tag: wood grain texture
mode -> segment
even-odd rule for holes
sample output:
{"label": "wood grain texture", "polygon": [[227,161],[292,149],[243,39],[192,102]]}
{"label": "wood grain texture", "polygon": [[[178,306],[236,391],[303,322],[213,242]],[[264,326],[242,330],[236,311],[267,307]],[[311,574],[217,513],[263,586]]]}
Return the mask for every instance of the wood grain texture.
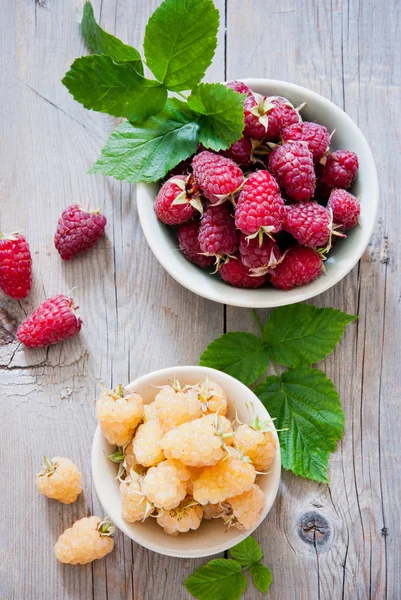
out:
{"label": "wood grain texture", "polygon": [[[0,417],[4,428],[0,443],[2,528],[0,538],[0,598],[7,600],[187,600],[182,581],[198,565],[207,562],[165,558],[141,548],[117,533],[115,553],[91,566],[70,568],[55,563],[52,547],[57,536],[78,517],[101,512],[90,478],[90,446],[95,425],[94,406],[100,380],[112,385],[166,365],[196,363],[202,349],[224,330],[253,329],[249,311],[223,307],[195,296],[175,283],[158,265],[141,234],[135,207],[135,189],[124,183],[85,174],[116,122],[111,117],[83,110],[59,82],[72,60],[85,52],[76,19],[76,3],[59,0],[18,0],[4,4],[0,17],[1,90],[0,95],[0,230],[24,229],[33,251],[35,284],[29,298],[19,303],[0,296]],[[400,3],[392,0],[385,7],[373,2],[294,0],[218,0],[221,21],[219,49],[208,75],[211,81],[250,75],[290,80],[320,92],[344,108],[355,119],[373,147],[382,184],[382,203],[378,228],[359,266],[342,283],[313,301],[320,306],[330,305],[360,315],[335,352],[322,366],[340,391],[346,415],[346,434],[331,462],[330,486],[319,485],[285,474],[276,505],[257,534],[275,578],[268,597],[274,600],[396,599],[401,598],[399,529],[400,443],[398,432],[400,379],[400,200],[400,111],[401,61],[399,53]],[[25,314],[47,296],[73,288],[86,325],[79,337],[47,350],[24,351],[15,340],[15,329]],[[60,211],[71,201],[103,206],[108,220],[107,238],[90,253],[69,263],[61,263],[51,240]],[[44,452],[69,456],[83,468],[85,491],[73,506],[64,506],[38,496],[32,480]],[[140,46],[146,21],[159,2],[155,0],[95,0],[95,13],[104,27],[133,45]],[[258,600],[262,596],[250,586],[243,599]]]}

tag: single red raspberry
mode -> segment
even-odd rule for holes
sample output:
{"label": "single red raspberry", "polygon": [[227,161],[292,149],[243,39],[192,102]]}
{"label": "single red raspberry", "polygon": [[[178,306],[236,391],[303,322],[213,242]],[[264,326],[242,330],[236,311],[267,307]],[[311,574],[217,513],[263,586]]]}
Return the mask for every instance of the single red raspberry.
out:
{"label": "single red raspberry", "polygon": [[279,187],[273,176],[267,170],[260,170],[252,173],[247,179],[239,197],[235,212],[235,223],[237,228],[243,233],[249,236],[256,236],[263,233],[272,234],[278,233],[282,228],[282,223],[284,216],[284,202],[280,194]]}
{"label": "single red raspberry", "polygon": [[331,209],[333,217],[333,223],[337,226],[340,231],[351,229],[357,225],[360,214],[360,203],[356,197],[343,189],[333,189],[330,195],[327,208]]}
{"label": "single red raspberry", "polygon": [[233,144],[226,150],[219,153],[240,165],[247,166],[251,165],[252,143],[247,137],[243,137]]}
{"label": "single red raspberry", "polygon": [[199,240],[201,251],[209,256],[221,257],[227,255],[232,255],[236,252],[239,242],[239,232],[236,230],[234,221],[228,203],[216,206],[209,206],[202,217],[199,232]]}
{"label": "single red raspberry", "polygon": [[165,182],[160,189],[156,197],[154,208],[157,218],[164,223],[170,225],[177,225],[185,222],[193,218],[196,214],[196,210],[203,212],[202,205],[196,188],[193,184],[193,176],[176,175]]}
{"label": "single red raspberry", "polygon": [[230,88],[237,92],[246,94],[251,92],[250,88],[245,84],[242,82],[237,80],[233,80],[226,83],[225,85]]}
{"label": "single red raspberry", "polygon": [[289,125],[300,121],[300,116],[298,112],[287,99],[280,97],[264,97],[257,94],[248,94],[244,104],[244,117],[245,127],[244,131],[247,136],[257,139],[265,139],[268,141],[275,141],[279,139],[280,133],[283,128]]}
{"label": "single red raspberry", "polygon": [[51,345],[73,336],[77,334],[81,329],[82,321],[77,312],[78,306],[74,306],[74,299],[61,294],[50,298],[45,301],[29,316],[20,325],[17,330],[17,336],[20,342],[29,347],[43,347]]}
{"label": "single red raspberry", "polygon": [[94,246],[104,233],[107,221],[105,216],[99,213],[99,211],[87,212],[80,205],[76,204],[70,206],[63,211],[57,225],[57,229],[54,238],[54,244],[62,259],[67,260],[71,259],[80,252],[88,250]]}
{"label": "single red raspberry", "polygon": [[316,179],[313,162],[313,157],[306,144],[302,142],[287,141],[282,145],[277,147],[270,153],[268,162],[270,170],[276,178],[281,187],[285,190],[289,197],[296,201],[308,200],[314,195],[316,183]]}
{"label": "single red raspberry", "polygon": [[244,180],[243,174],[239,166],[232,160],[223,156],[208,151],[204,151],[194,157],[192,164],[194,178],[196,183],[202,191],[204,195],[211,203],[216,204],[220,203],[227,199],[235,193],[242,184]]}
{"label": "single red raspberry", "polygon": [[32,280],[31,270],[32,264],[30,251],[28,243],[23,235],[16,233],[8,236],[4,236],[0,233],[0,287],[4,293],[14,298],[20,299],[27,296],[31,288]]}
{"label": "single red raspberry", "polygon": [[345,150],[338,150],[327,155],[327,160],[322,170],[321,177],[321,181],[333,188],[339,188],[348,189],[352,184],[356,176],[359,166],[358,156],[353,152]]}
{"label": "single red raspberry", "polygon": [[258,238],[248,239],[242,234],[240,238],[239,252],[242,263],[253,273],[260,275],[268,273],[271,269],[275,267],[280,257],[280,250],[276,242],[265,235],[260,246]]}
{"label": "single red raspberry", "polygon": [[204,269],[212,266],[214,262],[214,257],[206,256],[200,252],[202,252],[198,238],[200,223],[196,220],[180,225],[177,236],[180,250],[189,261]]}
{"label": "single red raspberry", "polygon": [[282,260],[273,271],[270,276],[270,281],[274,287],[284,290],[289,290],[294,287],[304,285],[316,279],[323,272],[323,262],[318,252],[310,248],[300,246],[296,246],[289,249],[284,256]]}
{"label": "single red raspberry", "polygon": [[315,164],[322,158],[328,149],[330,138],[329,132],[324,126],[317,123],[309,122],[303,122],[301,123],[295,123],[285,128],[282,132],[282,138],[284,142],[289,141],[302,141],[307,143],[309,149],[312,153]]}
{"label": "single red raspberry", "polygon": [[293,124],[299,123],[302,120],[299,113],[299,109],[295,109],[294,107],[288,99],[281,97],[269,97],[268,99],[273,106],[273,108],[268,111],[268,119],[275,122],[275,129],[271,131],[270,122],[269,124],[267,136],[267,141],[274,141],[278,140],[283,129]]}
{"label": "single red raspberry", "polygon": [[241,260],[237,256],[237,259],[233,258],[230,259],[221,266],[219,273],[224,281],[235,287],[246,288],[258,288],[266,284],[268,280],[266,275],[260,275],[256,276],[252,275],[250,270],[245,266]]}
{"label": "single red raspberry", "polygon": [[298,241],[300,245],[310,247],[322,247],[328,244],[331,234],[331,229],[332,221],[330,213],[326,208],[313,201],[303,202],[287,206],[285,211],[284,228],[289,233]]}

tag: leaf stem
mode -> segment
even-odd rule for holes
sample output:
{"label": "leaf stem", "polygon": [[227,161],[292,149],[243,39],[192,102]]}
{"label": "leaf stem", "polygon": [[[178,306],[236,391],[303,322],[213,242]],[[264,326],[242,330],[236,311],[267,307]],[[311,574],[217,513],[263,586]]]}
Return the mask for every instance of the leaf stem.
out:
{"label": "leaf stem", "polygon": [[175,92],[180,96],[186,101],[187,101],[187,95],[186,97],[183,93],[179,92]]}
{"label": "leaf stem", "polygon": [[262,339],[264,338],[264,335],[262,326],[259,318],[254,309],[251,309],[251,313],[254,320],[261,335]]}

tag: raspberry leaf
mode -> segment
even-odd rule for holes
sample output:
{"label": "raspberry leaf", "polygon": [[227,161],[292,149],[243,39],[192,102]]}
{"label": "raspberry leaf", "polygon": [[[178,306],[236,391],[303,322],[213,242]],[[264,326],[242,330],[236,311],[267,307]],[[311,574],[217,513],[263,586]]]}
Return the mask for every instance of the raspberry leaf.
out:
{"label": "raspberry leaf", "polygon": [[77,101],[83,104],[85,108],[107,113],[119,117],[125,117],[134,122],[139,122],[161,111],[167,101],[167,89],[158,82],[145,78],[136,71],[132,63],[128,62],[116,64],[108,55],[93,55],[79,58],[74,61],[70,69],[63,78],[62,82]]}
{"label": "raspberry leaf", "polygon": [[147,64],[157,79],[165,85],[170,91],[178,91],[189,90],[195,87],[202,79],[213,58],[217,43],[217,34],[219,23],[219,13],[211,0],[164,0],[149,19],[145,32],[144,49]]}
{"label": "raspberry leaf", "polygon": [[206,565],[199,568],[185,580],[184,585],[194,598],[201,600],[238,600],[244,592],[247,586],[247,581],[242,571],[241,566],[237,561],[230,559],[214,559]]}
{"label": "raspberry leaf", "polygon": [[255,388],[255,392],[270,413],[271,417],[276,418],[275,424],[277,428],[281,446],[282,467],[304,477],[320,482],[328,482],[328,460],[338,441],[342,437],[344,425],[344,414],[340,403],[339,396],[332,383],[321,370],[308,367],[297,367],[288,370],[280,376],[269,376]]}
{"label": "raspberry leaf", "polygon": [[200,360],[200,365],[214,368],[227,373],[235,377],[246,385],[250,385],[263,375],[268,367],[269,359],[268,351],[262,339],[250,333],[242,332],[231,332],[223,335],[212,342],[201,355]]}
{"label": "raspberry leaf", "polygon": [[242,566],[249,567],[254,564],[259,562],[263,557],[263,553],[257,541],[252,537],[250,536],[235,546],[230,549],[230,553],[232,557],[238,561]]}
{"label": "raspberry leaf", "polygon": [[264,338],[269,347],[270,358],[280,364],[289,367],[306,366],[321,360],[331,353],[341,338],[347,325],[356,319],[357,317],[332,308],[318,308],[312,305],[302,304],[295,304],[278,308],[272,311],[264,329]]}
{"label": "raspberry leaf", "polygon": [[96,22],[92,5],[88,0],[84,6],[83,15],[81,25],[81,30],[87,46],[90,51],[95,54],[105,54],[109,56],[115,61],[127,62],[130,61],[135,69],[139,74],[143,75],[143,65],[139,52],[133,47],[126,45],[117,38],[103,30]]}
{"label": "raspberry leaf", "polygon": [[244,126],[243,106],[245,98],[245,94],[240,94],[220,83],[212,84],[200,84],[194,89],[188,99],[188,106],[194,111],[202,115],[200,122],[200,136],[199,141],[207,148],[217,151],[227,148],[241,137]]}
{"label": "raspberry leaf", "polygon": [[195,152],[197,148],[199,132],[198,116],[188,109],[185,103],[176,99],[169,99],[164,108],[158,115],[151,117],[139,126],[135,126],[129,122],[125,122],[115,129],[106,143],[98,160],[88,173],[100,173],[133,183],[144,182],[153,182],[159,180],[172,168]]}
{"label": "raspberry leaf", "polygon": [[255,586],[261,593],[266,594],[272,582],[272,574],[269,568],[261,563],[257,563],[249,567],[249,572],[251,575]]}

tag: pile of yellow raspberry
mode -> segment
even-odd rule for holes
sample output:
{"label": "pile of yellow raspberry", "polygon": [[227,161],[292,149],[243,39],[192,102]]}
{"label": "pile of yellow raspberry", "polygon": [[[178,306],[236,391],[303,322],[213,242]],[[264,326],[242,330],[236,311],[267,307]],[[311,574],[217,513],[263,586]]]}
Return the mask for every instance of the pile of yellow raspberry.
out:
{"label": "pile of yellow raspberry", "polygon": [[196,386],[183,385],[176,381],[159,389],[151,403],[144,405],[140,395],[121,386],[114,390],[103,389],[97,404],[97,416],[104,436],[109,443],[119,448],[109,457],[115,462],[120,462],[118,474],[122,507],[122,518],[131,523],[153,517],[168,535],[175,535],[198,529],[203,519],[222,518],[227,525],[248,531],[257,524],[265,503],[265,494],[257,483],[258,476],[268,471],[276,453],[276,439],[272,422],[260,422],[257,417],[249,424],[242,424],[236,418],[231,422],[227,416],[229,403],[224,391],[216,382],[205,379]]}

